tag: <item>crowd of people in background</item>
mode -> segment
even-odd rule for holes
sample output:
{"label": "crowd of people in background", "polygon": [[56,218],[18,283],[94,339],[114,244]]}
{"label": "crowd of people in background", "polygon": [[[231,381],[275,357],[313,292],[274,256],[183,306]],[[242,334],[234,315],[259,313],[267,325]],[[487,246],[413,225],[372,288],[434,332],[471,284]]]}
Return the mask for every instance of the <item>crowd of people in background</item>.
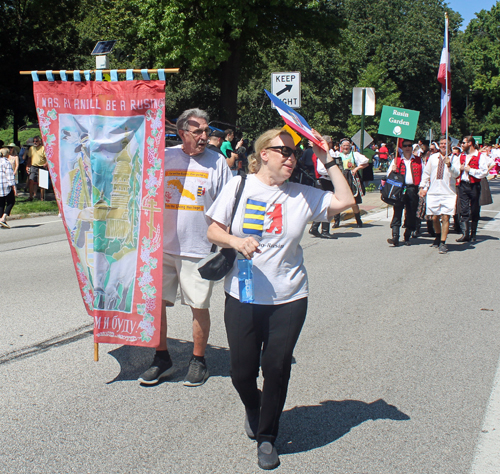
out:
{"label": "crowd of people in background", "polygon": [[[39,178],[39,168],[47,169],[48,166],[45,154],[45,150],[39,135],[28,140],[22,148],[13,143],[6,145],[0,139],[0,226],[4,228],[10,228],[7,220],[15,204],[18,193],[21,189],[20,182],[24,183],[24,191],[29,193],[28,201],[32,201],[36,197]],[[42,202],[44,199],[44,189],[40,187],[40,195]]]}
{"label": "crowd of people in background", "polygon": [[[400,244],[400,228],[404,228],[403,243],[407,246],[411,245],[410,240],[420,234],[422,221],[426,222],[428,233],[435,238],[432,246],[438,248],[441,254],[447,253],[446,241],[451,216],[454,221],[453,230],[461,235],[457,242],[475,242],[477,235],[480,207],[492,203],[488,181],[497,179],[500,173],[500,145],[479,145],[472,136],[465,137],[463,141],[452,146],[445,138],[429,143],[403,139],[397,140],[397,144],[380,142],[364,149],[363,153],[347,138],[335,143],[330,136],[325,136],[331,158],[337,159],[356,201],[353,211],[357,226],[362,227],[358,204],[365,192],[365,184],[374,179],[373,171],[383,172],[388,178],[391,173],[404,175],[404,193],[401,201],[394,204],[394,210],[391,226],[392,235],[386,242],[397,248]],[[324,190],[334,190],[321,163],[317,161],[310,141],[304,149],[298,163],[298,171],[309,178],[309,184]],[[332,239],[337,237],[330,232],[330,223],[321,222],[321,231],[319,222],[314,222],[309,230],[310,234],[316,237]],[[340,219],[338,214],[333,221],[333,228],[339,227]]]}

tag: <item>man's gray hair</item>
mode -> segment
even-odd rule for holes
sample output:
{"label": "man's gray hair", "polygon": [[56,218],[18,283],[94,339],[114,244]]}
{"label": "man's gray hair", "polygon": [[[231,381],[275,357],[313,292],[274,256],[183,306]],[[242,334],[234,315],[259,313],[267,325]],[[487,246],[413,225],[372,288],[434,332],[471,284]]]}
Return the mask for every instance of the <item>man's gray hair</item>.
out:
{"label": "man's gray hair", "polygon": [[184,111],[179,117],[177,121],[177,131],[184,130],[188,130],[188,120],[193,117],[203,119],[208,123],[209,122],[209,118],[208,114],[204,111],[198,108],[193,108]]}

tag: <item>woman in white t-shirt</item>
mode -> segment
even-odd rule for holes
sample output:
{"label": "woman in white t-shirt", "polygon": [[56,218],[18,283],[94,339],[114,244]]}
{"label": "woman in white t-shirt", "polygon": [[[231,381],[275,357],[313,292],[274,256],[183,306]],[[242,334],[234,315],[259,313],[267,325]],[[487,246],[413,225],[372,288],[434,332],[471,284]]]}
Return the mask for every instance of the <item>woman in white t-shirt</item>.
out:
{"label": "woman in white t-shirt", "polygon": [[[233,248],[253,262],[254,304],[240,303],[239,298],[238,269],[236,264],[225,280],[225,323],[231,355],[231,373],[232,381],[246,409],[245,429],[248,436],[258,441],[258,462],[262,469],[273,469],[279,465],[279,458],[274,445],[278,431],[279,420],[285,401],[291,368],[292,354],[306,316],[308,291],[307,275],[303,262],[303,255],[300,241],[307,223],[313,221],[330,221],[334,215],[352,206],[355,200],[340,170],[327,152],[329,146],[315,130],[314,135],[324,148],[314,145],[314,152],[327,169],[335,188],[335,194],[288,181],[296,164],[295,145],[291,135],[280,129],[267,131],[256,140],[254,153],[249,159],[249,173],[237,210],[231,225],[231,235],[228,231],[236,194],[242,178],[236,177],[225,186],[206,215],[213,220],[207,234],[210,241],[224,248]],[[262,394],[257,388],[257,379],[261,364],[264,380]]]}

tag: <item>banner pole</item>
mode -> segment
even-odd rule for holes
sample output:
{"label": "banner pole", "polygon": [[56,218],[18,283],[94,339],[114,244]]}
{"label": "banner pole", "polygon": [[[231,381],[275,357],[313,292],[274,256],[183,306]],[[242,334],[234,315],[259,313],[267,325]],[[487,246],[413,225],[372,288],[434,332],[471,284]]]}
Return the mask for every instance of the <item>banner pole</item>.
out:
{"label": "banner pole", "polygon": [[94,360],[95,362],[99,361],[99,343],[94,343]]}
{"label": "banner pole", "polygon": [[365,118],[365,110],[366,92],[366,88],[363,88],[362,93],[362,105],[361,126],[361,138],[360,142],[361,148],[360,153],[363,154],[364,150],[364,138]]}
{"label": "banner pole", "polygon": [[449,94],[448,74],[449,64],[449,39],[448,18],[448,14],[449,13],[445,12],[445,30],[446,52],[446,74],[445,78],[446,96],[446,139],[447,155],[449,154],[448,150],[449,144],[448,146],[449,132],[449,110],[451,105],[450,102],[451,98],[451,94]]}
{"label": "banner pole", "polygon": [[[156,73],[160,70],[162,70],[166,73],[178,73],[181,68],[167,68],[163,69],[147,69],[147,73]],[[66,70],[65,72],[68,74],[72,74],[75,72],[84,73],[84,70]],[[19,71],[19,75],[31,75],[32,71]],[[116,69],[117,73],[126,73],[128,69]],[[98,70],[104,73],[109,73],[113,70],[109,69]],[[132,72],[136,73],[140,73],[144,70],[138,69],[132,69]],[[46,75],[47,71],[35,71],[40,75]],[[55,74],[60,74],[61,70],[53,70],[52,73]],[[90,74],[95,74],[97,70],[90,70]]]}

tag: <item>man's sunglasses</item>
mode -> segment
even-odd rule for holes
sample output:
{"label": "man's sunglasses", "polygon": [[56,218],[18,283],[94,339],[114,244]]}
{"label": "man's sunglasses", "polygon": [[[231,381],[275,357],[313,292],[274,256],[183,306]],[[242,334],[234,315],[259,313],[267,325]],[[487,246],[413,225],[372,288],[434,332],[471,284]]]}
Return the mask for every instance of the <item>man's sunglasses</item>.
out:
{"label": "man's sunglasses", "polygon": [[291,148],[287,146],[270,146],[272,147],[267,147],[266,150],[269,149],[275,150],[280,152],[281,153],[283,157],[290,157],[292,154],[295,155],[296,150]]}
{"label": "man's sunglasses", "polygon": [[402,147],[405,148],[412,147],[412,144],[405,144],[407,145],[403,144]]}

